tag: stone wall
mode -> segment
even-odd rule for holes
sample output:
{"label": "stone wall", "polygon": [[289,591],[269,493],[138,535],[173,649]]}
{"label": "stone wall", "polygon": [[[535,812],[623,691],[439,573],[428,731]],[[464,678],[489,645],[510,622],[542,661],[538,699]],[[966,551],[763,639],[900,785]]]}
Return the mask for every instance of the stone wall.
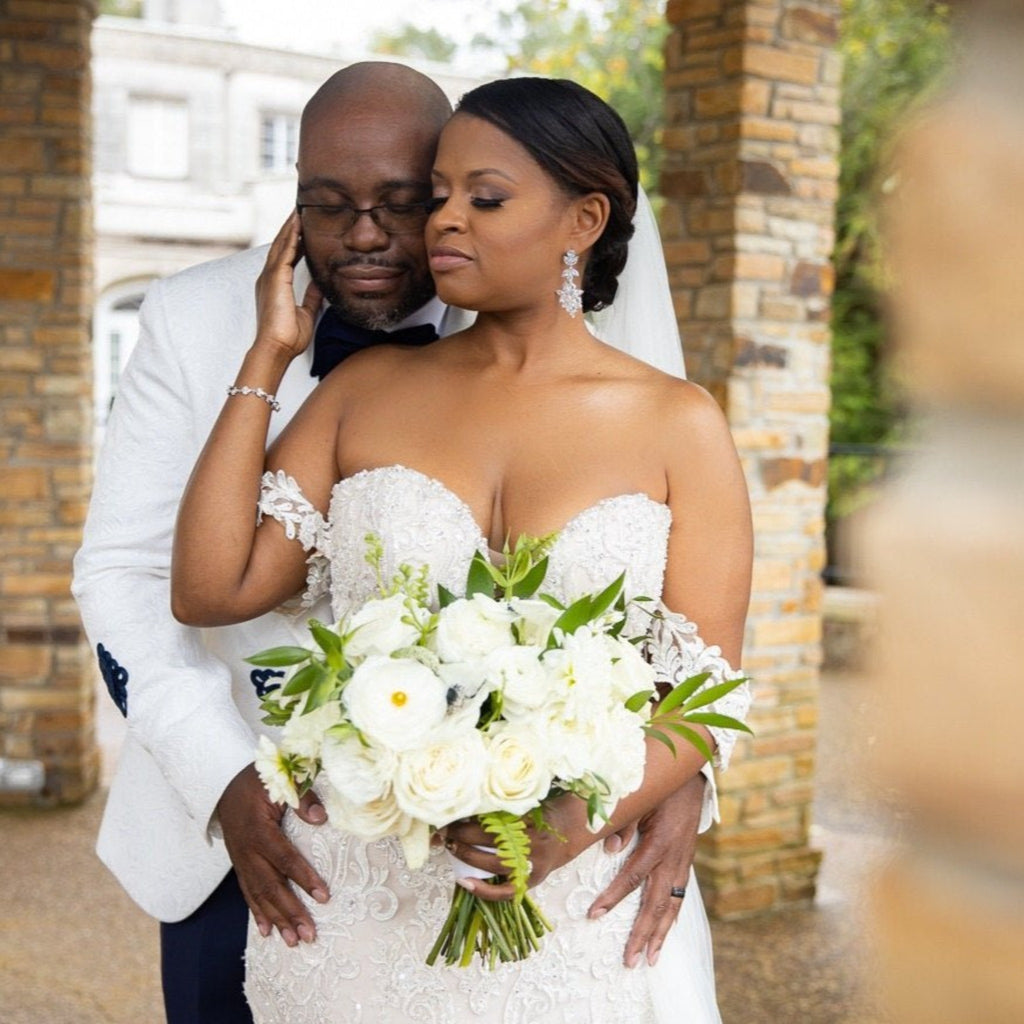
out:
{"label": "stone wall", "polygon": [[756,536],[755,573],[743,667],[756,679],[753,740],[740,742],[732,769],[721,777],[722,823],[701,847],[698,864],[711,911],[726,917],[811,899],[820,855],[809,846],[820,659],[823,541],[829,396],[831,254],[837,181],[840,63],[834,47],[838,32],[838,0],[817,3],[770,0],[669,0],[667,6],[666,113],[662,229],[689,374],[714,393],[727,412],[750,488]]}
{"label": "stone wall", "polygon": [[881,597],[879,658],[872,701],[877,733],[877,768],[896,795],[901,811],[904,852],[877,883],[874,904],[882,979],[893,1020],[905,1024],[948,1024],[965,1021],[1005,1024],[1024,1020],[1024,744],[1024,626],[1024,133],[1024,6],[1017,0],[979,0],[969,6],[967,61],[951,93],[909,129],[898,152],[889,222],[895,281],[895,331],[900,359],[922,422],[920,453],[871,520],[865,538],[871,571]]}
{"label": "stone wall", "polygon": [[98,760],[94,736],[91,662],[69,591],[70,559],[79,542],[90,483],[91,456],[89,324],[91,304],[91,252],[89,68],[89,34],[96,7],[92,0],[0,0],[0,418],[3,424],[0,453],[4,467],[0,505],[0,758],[43,762],[46,774],[42,794],[0,794],[0,802],[32,799],[56,802],[79,800],[96,785]]}

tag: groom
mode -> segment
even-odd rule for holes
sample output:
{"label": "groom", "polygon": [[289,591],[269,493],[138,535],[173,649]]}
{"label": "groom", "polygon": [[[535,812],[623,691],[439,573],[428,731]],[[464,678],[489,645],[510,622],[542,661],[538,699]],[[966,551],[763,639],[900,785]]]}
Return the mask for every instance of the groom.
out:
{"label": "groom", "polygon": [[[256,329],[254,289],[267,249],[262,247],[209,263],[153,284],[142,307],[138,347],[122,380],[102,452],[82,548],[76,557],[73,590],[108,687],[129,725],[101,827],[97,852],[137,903],[161,922],[162,975],[167,1019],[172,1024],[233,1024],[252,1021],[242,994],[247,905],[264,934],[276,927],[290,944],[315,938],[313,919],[288,885],[289,880],[321,902],[330,898],[323,880],[280,833],[281,807],[270,803],[252,765],[261,699],[281,673],[245,668],[242,657],[269,646],[305,642],[304,619],[276,613],[233,627],[199,630],[182,627],[170,615],[168,578],[175,512],[187,478]],[[430,196],[430,171],[438,134],[451,112],[447,99],[432,81],[401,65],[366,62],[334,74],[311,99],[302,116],[298,163],[298,197],[306,257],[296,268],[296,290],[300,296],[311,273],[330,302],[313,346],[293,363],[279,389],[270,442],[338,359],[382,335],[408,343],[459,329],[464,313],[447,309],[434,297],[416,204]],[[637,851],[592,910],[605,910],[643,883],[644,901],[626,951],[627,960],[656,952],[680,904],[666,895],[689,876],[703,785],[700,776],[646,822]],[[299,812],[314,825],[326,819],[323,808],[308,796]]]}

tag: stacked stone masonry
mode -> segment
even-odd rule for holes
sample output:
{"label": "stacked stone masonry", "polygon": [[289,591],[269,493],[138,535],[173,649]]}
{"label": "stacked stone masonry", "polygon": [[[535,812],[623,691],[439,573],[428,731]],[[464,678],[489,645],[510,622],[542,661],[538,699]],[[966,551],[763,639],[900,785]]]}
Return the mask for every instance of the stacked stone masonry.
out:
{"label": "stacked stone masonry", "polygon": [[43,761],[47,778],[42,795],[0,795],[3,800],[75,801],[96,785],[98,762],[94,733],[91,662],[69,591],[71,557],[79,543],[90,483],[91,455],[89,328],[91,309],[91,263],[89,37],[96,4],[79,0],[0,0],[0,385],[4,479],[0,503],[0,757]]}
{"label": "stacked stone masonry", "polygon": [[729,917],[813,898],[819,855],[809,846],[822,614],[823,521],[828,437],[831,269],[834,205],[837,193],[840,65],[837,53],[838,3],[774,0],[669,0],[667,39],[662,231],[689,374],[713,393],[727,412],[750,488],[756,537],[755,570],[743,665],[756,681],[752,740],[741,741],[732,769],[720,778],[723,822],[700,848],[699,865],[713,913]]}

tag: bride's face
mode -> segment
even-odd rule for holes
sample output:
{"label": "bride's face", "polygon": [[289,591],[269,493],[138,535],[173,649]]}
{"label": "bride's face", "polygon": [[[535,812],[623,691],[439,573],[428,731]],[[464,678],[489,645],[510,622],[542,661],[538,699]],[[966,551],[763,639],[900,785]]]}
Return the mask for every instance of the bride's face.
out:
{"label": "bride's face", "polygon": [[458,307],[483,311],[511,311],[555,302],[555,292],[561,283],[562,255],[571,245],[575,204],[523,147],[508,135],[480,118],[458,113],[448,122],[441,135],[432,175],[435,209],[426,227],[426,239],[431,271],[441,300]]}

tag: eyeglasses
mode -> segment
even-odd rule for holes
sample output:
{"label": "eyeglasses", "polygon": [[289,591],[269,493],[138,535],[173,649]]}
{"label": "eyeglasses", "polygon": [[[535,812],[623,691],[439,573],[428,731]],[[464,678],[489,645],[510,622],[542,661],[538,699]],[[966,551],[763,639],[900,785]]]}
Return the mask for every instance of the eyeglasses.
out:
{"label": "eyeglasses", "polygon": [[366,208],[358,208],[350,204],[322,204],[296,203],[296,207],[303,221],[304,228],[312,233],[342,235],[353,228],[361,216],[367,213],[378,228],[389,234],[413,233],[423,229],[432,209],[430,201],[411,203],[385,203]]}

